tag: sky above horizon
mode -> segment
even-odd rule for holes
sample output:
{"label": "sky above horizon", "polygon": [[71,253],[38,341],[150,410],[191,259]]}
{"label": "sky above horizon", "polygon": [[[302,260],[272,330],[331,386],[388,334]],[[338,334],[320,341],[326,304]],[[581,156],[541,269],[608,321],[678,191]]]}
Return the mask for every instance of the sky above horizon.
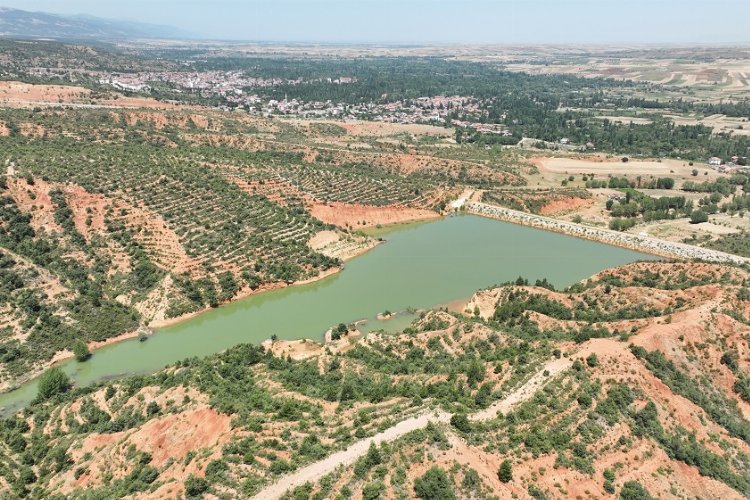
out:
{"label": "sky above horizon", "polygon": [[750,0],[377,0],[40,0],[0,0],[0,6],[68,15],[78,14],[167,25],[185,29],[207,38],[264,41],[431,43],[550,43],[578,43],[611,44],[615,43],[682,44],[739,43],[750,42],[750,36],[743,27],[744,20],[750,18]]}

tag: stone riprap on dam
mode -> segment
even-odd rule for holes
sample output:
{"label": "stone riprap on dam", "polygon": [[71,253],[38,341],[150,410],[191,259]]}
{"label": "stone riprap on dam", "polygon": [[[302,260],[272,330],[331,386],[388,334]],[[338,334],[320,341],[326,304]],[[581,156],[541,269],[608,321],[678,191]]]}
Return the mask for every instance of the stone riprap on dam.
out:
{"label": "stone riprap on dam", "polygon": [[750,263],[750,259],[745,258],[728,253],[681,243],[666,241],[650,237],[614,231],[608,229],[592,227],[584,225],[479,202],[467,202],[464,206],[466,212],[541,229],[562,233],[670,258],[685,259],[697,259],[714,262],[741,264]]}

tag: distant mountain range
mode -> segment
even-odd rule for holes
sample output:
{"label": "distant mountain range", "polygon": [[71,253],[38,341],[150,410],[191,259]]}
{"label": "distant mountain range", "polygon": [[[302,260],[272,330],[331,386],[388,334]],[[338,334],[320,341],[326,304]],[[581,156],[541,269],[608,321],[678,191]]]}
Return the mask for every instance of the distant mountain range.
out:
{"label": "distant mountain range", "polygon": [[198,38],[198,35],[174,27],[135,22],[105,19],[88,16],[68,16],[0,7],[0,38],[47,39],[70,40],[117,40],[150,38],[177,39]]}

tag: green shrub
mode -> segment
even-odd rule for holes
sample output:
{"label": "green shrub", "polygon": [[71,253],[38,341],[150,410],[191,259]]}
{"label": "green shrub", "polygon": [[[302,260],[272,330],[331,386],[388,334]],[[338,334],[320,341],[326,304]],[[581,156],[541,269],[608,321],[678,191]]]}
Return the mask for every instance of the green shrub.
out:
{"label": "green shrub", "polygon": [[512,471],[512,463],[508,458],[502,462],[498,471],[498,477],[501,482],[506,483],[510,482],[513,478]]}
{"label": "green shrub", "polygon": [[75,342],[73,346],[73,350],[76,360],[80,362],[83,362],[87,360],[91,357],[91,354],[86,343],[79,339]]}
{"label": "green shrub", "polygon": [[594,367],[598,366],[599,362],[597,355],[595,353],[591,353],[586,359],[586,361],[589,367]]}
{"label": "green shrub", "polygon": [[639,483],[635,481],[629,481],[624,483],[623,487],[620,492],[620,500],[652,500],[653,498],[645,488]]}
{"label": "green shrub", "polygon": [[298,487],[294,489],[293,494],[293,500],[308,500],[313,489],[313,485],[308,482],[303,485]]}
{"label": "green shrub", "polygon": [[414,481],[414,492],[417,497],[423,500],[452,500],[456,499],[452,483],[444,470],[436,466],[432,466],[425,474]]}
{"label": "green shrub", "polygon": [[292,469],[292,465],[288,461],[281,459],[276,459],[278,460],[273,460],[268,470],[273,474],[282,474]]}
{"label": "green shrub", "polygon": [[217,481],[223,478],[224,474],[228,471],[229,467],[225,461],[221,459],[217,459],[212,461],[207,465],[205,473],[207,478],[213,481]]}
{"label": "green shrub", "polygon": [[469,490],[474,490],[478,489],[481,485],[481,480],[479,475],[477,471],[473,468],[469,468],[464,474],[462,482],[462,488]]}
{"label": "green shrub", "polygon": [[702,210],[695,210],[691,213],[690,217],[690,221],[692,224],[696,224],[703,223],[708,221],[708,215]]}
{"label": "green shrub", "polygon": [[184,481],[185,493],[187,497],[199,497],[208,490],[209,485],[207,481],[203,478],[190,474],[188,478]]}
{"label": "green shrub", "polygon": [[451,425],[461,432],[471,432],[471,427],[470,423],[466,414],[463,413],[453,414],[450,420]]}
{"label": "green shrub", "polygon": [[363,500],[376,500],[380,498],[385,491],[385,484],[381,481],[375,481],[365,485],[362,491],[362,496]]}
{"label": "green shrub", "polygon": [[71,387],[71,382],[68,376],[59,368],[53,367],[43,373],[39,380],[38,393],[40,399],[48,399],[57,394],[65,392]]}
{"label": "green shrub", "polygon": [[610,494],[614,494],[616,490],[613,482],[609,480],[605,480],[604,485],[603,483],[603,488],[606,492]]}
{"label": "green shrub", "polygon": [[547,499],[547,495],[537,486],[533,484],[532,484],[528,486],[527,490],[530,496],[535,499],[540,500],[545,500]]}
{"label": "green shrub", "polygon": [[592,404],[593,401],[591,395],[587,393],[582,393],[577,397],[577,401],[580,406],[584,408],[589,408]]}

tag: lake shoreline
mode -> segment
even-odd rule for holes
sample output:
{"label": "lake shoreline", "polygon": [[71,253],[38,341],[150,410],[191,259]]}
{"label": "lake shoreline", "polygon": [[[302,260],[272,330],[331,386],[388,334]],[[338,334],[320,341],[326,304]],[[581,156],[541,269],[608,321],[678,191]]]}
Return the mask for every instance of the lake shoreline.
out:
{"label": "lake shoreline", "polygon": [[[74,353],[67,349],[58,352],[47,362],[40,365],[30,372],[23,376],[1,383],[0,384],[0,396],[6,394],[10,393],[24,385],[33,381],[42,375],[46,370],[68,361],[74,358]],[[108,346],[136,338],[137,338],[142,330],[142,326],[136,329],[128,331],[113,337],[100,341],[92,341],[87,344],[89,351],[93,356],[96,351]]]}
{"label": "lake shoreline", "polygon": [[[206,315],[206,320],[189,321],[212,309],[207,308],[170,320],[169,326],[181,324],[173,329],[158,323],[148,325],[160,332],[143,343],[133,341],[139,330],[127,332],[100,343],[91,343],[94,354],[90,362],[76,363],[68,351],[63,351],[36,369],[3,385],[1,404],[7,409],[15,409],[36,397],[36,376],[50,366],[57,365],[69,375],[77,387],[83,387],[112,376],[125,376],[129,373],[149,373],[189,357],[219,352],[239,343],[258,344],[276,334],[282,339],[310,338],[335,324],[373,317],[386,310],[397,311],[407,308],[431,308],[446,307],[459,313],[467,298],[477,290],[516,277],[520,271],[528,276],[545,277],[565,283],[573,283],[604,269],[651,257],[645,254],[640,256],[621,253],[623,249],[608,245],[593,251],[598,255],[580,259],[582,238],[561,239],[560,251],[572,259],[572,267],[542,266],[538,264],[551,262],[549,250],[556,238],[553,231],[519,231],[516,224],[496,224],[488,218],[475,215],[464,217],[451,215],[432,221],[395,225],[374,237],[386,239],[389,244],[371,256],[366,263],[331,268],[309,279],[293,283],[274,283],[250,292],[246,290],[217,309],[221,313]],[[314,306],[315,316],[302,318],[305,308]],[[173,332],[188,335],[174,344]],[[518,261],[510,271],[504,263]],[[298,294],[292,287],[307,284]],[[321,285],[309,284],[332,278]],[[508,241],[516,242],[521,246],[507,245]],[[264,291],[280,292],[264,295]],[[259,306],[261,311],[249,312]]]}
{"label": "lake shoreline", "polygon": [[[344,271],[345,265],[329,268],[310,278],[289,283],[281,282],[275,282],[262,285],[255,289],[246,287],[229,300],[222,302],[215,308],[208,306],[179,316],[158,321],[149,322],[146,328],[151,330],[154,335],[157,330],[168,328],[198,317],[213,310],[268,292],[296,286],[306,285],[320,281]],[[23,376],[6,381],[0,383],[0,396],[10,393],[40,377],[47,370],[73,359],[75,354],[71,351],[66,349],[56,353],[49,361],[42,363]],[[128,331],[101,341],[90,341],[87,346],[93,357],[99,349],[137,338],[144,327],[140,325],[137,329]],[[360,252],[348,256],[341,260],[345,263],[364,255],[386,242],[382,240],[375,240],[375,244],[360,248]],[[393,228],[414,222],[410,221],[391,224],[381,228]]]}
{"label": "lake shoreline", "polygon": [[[298,280],[291,283],[281,282],[275,282],[266,284],[254,289],[247,287],[243,288],[238,294],[226,301],[222,302],[215,308],[208,306],[198,310],[163,320],[150,322],[147,326],[151,329],[156,330],[162,329],[176,325],[188,320],[193,319],[208,312],[243,300],[247,298],[256,296],[267,292],[314,283],[335,275],[345,270],[345,265],[337,267],[333,267],[320,272],[318,275],[302,280]],[[362,256],[386,242],[384,241],[378,241],[374,245],[363,247],[360,251],[341,260],[345,263]],[[396,226],[401,224],[393,224]]]}

